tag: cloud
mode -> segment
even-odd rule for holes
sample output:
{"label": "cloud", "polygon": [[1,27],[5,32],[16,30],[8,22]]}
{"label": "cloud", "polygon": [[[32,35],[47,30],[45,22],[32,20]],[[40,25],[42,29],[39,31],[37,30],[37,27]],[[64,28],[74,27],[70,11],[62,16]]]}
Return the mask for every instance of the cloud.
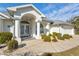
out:
{"label": "cloud", "polygon": [[[69,4],[65,6],[64,7],[57,10],[55,10],[51,9],[53,10],[47,13],[46,14],[47,17],[52,20],[67,20],[71,18],[73,16],[79,15],[79,4]],[[61,6],[60,5],[60,7],[61,7]],[[46,8],[47,8],[47,7],[46,6]],[[50,10],[50,9],[49,8],[49,10]]]}

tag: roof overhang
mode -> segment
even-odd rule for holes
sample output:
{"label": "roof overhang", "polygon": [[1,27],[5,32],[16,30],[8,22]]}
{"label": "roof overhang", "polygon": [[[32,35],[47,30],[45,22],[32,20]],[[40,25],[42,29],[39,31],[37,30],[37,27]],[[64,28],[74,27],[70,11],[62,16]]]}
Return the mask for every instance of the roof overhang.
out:
{"label": "roof overhang", "polygon": [[33,4],[25,4],[27,5],[23,5],[14,7],[9,7],[7,8],[8,10],[16,12],[17,10],[18,9],[27,7],[31,7],[30,6],[36,10],[42,17],[46,17],[43,13],[38,10]]}
{"label": "roof overhang", "polygon": [[5,18],[10,18],[10,17],[2,13],[0,13],[0,17],[1,16],[0,18],[4,18],[7,19]]}

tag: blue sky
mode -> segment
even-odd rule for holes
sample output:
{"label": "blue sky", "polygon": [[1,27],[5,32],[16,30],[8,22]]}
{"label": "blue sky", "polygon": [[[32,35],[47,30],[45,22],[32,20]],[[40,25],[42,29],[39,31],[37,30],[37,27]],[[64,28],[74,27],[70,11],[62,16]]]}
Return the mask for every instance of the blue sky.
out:
{"label": "blue sky", "polygon": [[[48,3],[50,4],[46,3],[39,3],[35,4],[32,5],[34,5],[43,13],[51,20],[65,20],[63,21],[71,19],[71,17],[78,16],[79,14],[79,4],[77,3]],[[6,8],[9,7],[13,6],[24,5],[24,3],[10,3],[12,4],[8,3],[5,3],[3,4],[4,3],[0,4],[0,12],[2,12],[6,11]]]}

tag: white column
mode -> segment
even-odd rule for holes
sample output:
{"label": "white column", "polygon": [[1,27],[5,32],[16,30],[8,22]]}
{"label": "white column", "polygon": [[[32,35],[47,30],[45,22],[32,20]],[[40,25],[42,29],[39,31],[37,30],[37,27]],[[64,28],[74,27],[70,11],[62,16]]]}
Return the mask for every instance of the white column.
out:
{"label": "white column", "polygon": [[18,19],[19,20],[15,20],[15,34],[16,40],[20,43],[21,42],[20,33],[20,20]]}
{"label": "white column", "polygon": [[32,21],[32,26],[31,24],[32,29],[32,33],[31,31],[33,37],[35,38],[36,37],[35,33],[36,35],[35,30],[36,32],[36,25],[35,21]]}
{"label": "white column", "polygon": [[40,22],[37,22],[37,37],[40,38]]}
{"label": "white column", "polygon": [[76,34],[75,33],[75,31],[73,27],[72,29],[71,32],[72,30],[72,35]]}
{"label": "white column", "polygon": [[14,27],[15,27],[13,23],[13,28],[12,27],[13,31],[13,37],[15,37],[15,28]]}
{"label": "white column", "polygon": [[47,23],[46,28],[47,30],[46,33],[47,31],[46,35],[48,35],[50,30],[50,23]]}

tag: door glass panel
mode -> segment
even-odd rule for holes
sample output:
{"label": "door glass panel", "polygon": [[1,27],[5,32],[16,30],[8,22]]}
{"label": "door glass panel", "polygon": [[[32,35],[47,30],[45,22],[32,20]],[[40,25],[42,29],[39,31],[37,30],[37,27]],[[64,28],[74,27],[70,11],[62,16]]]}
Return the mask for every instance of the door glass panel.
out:
{"label": "door glass panel", "polygon": [[29,34],[29,25],[26,25],[26,29],[25,30],[26,34]]}
{"label": "door glass panel", "polygon": [[24,34],[24,25],[21,25],[21,34]]}

